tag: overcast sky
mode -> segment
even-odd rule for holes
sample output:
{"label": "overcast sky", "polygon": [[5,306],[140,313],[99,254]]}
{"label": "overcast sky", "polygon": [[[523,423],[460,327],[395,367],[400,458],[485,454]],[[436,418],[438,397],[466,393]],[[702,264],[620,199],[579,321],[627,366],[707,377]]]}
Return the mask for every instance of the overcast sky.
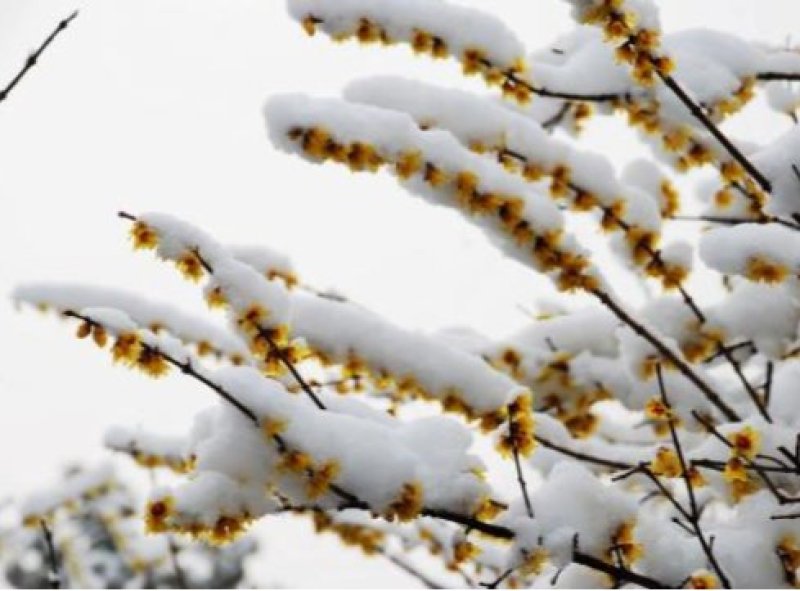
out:
{"label": "overcast sky", "polygon": [[[0,293],[7,294],[17,283],[45,279],[121,286],[206,314],[197,291],[148,254],[132,253],[116,211],[165,211],[196,223],[225,242],[264,244],[289,252],[305,280],[320,287],[334,287],[405,326],[430,330],[464,324],[495,337],[521,325],[526,320],[520,309],[551,293],[547,285],[498,255],[480,234],[451,214],[409,199],[386,176],[352,176],[340,168],[314,166],[275,152],[266,139],[260,109],[266,96],[287,90],[332,95],[357,75],[395,73],[480,89],[475,83],[462,81],[455,64],[412,59],[404,47],[385,50],[333,44],[321,37],[309,40],[285,13],[283,0],[0,0],[0,86],[15,73],[31,48],[37,45],[60,18],[79,6],[82,13],[0,109]],[[67,461],[105,458],[99,442],[111,423],[138,424],[179,434],[187,429],[195,412],[213,401],[208,394],[175,376],[157,383],[111,365],[107,356],[72,337],[73,329],[32,312],[17,313],[7,298],[0,300],[0,495],[19,495],[50,482]],[[334,552],[332,540],[313,541],[305,524],[287,525],[273,521],[259,526],[267,541],[266,557],[259,562],[260,581],[293,585],[340,585],[403,584],[409,581],[380,560],[363,561],[353,552]],[[707,25],[755,39],[783,44],[800,21],[800,3],[790,0],[666,0],[661,3],[666,31]],[[535,49],[572,28],[565,3],[554,0],[464,0],[465,4],[495,10]],[[593,123],[586,140],[619,161],[645,153],[618,122]],[[740,136],[762,139],[780,133],[782,122],[756,115],[734,121],[731,128]]]}

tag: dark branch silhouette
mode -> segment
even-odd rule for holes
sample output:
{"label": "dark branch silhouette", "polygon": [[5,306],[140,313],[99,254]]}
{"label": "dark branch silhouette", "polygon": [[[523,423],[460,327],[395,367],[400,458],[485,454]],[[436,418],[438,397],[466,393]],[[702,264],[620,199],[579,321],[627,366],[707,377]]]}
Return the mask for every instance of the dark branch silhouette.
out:
{"label": "dark branch silhouette", "polygon": [[77,9],[67,17],[60,21],[56,27],[35,51],[29,55],[22,67],[6,86],[0,92],[0,102],[4,101],[12,90],[16,87],[23,78],[37,63],[39,58],[61,32],[65,30],[69,25],[78,15]]}

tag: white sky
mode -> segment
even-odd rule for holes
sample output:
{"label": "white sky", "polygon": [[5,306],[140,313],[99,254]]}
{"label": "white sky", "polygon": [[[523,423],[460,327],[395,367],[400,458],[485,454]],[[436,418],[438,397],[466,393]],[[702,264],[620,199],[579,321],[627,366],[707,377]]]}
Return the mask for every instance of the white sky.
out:
{"label": "white sky", "polygon": [[[517,305],[533,307],[534,298],[551,293],[546,284],[498,255],[480,235],[451,214],[410,199],[387,177],[354,176],[336,167],[315,167],[275,152],[266,140],[260,107],[269,93],[296,91],[332,95],[355,76],[394,73],[481,89],[460,79],[456,64],[413,59],[405,48],[385,50],[333,44],[321,37],[309,40],[285,13],[283,0],[0,0],[0,86],[15,73],[30,49],[39,43],[59,19],[78,6],[83,12],[0,109],[0,293],[7,294],[17,284],[41,279],[97,283],[128,288],[205,313],[196,289],[149,255],[132,253],[126,239],[127,226],[114,217],[119,208],[135,213],[156,209],[187,218],[226,242],[266,244],[290,253],[306,282],[338,289],[405,326],[428,329],[464,324],[495,336],[519,326],[525,320]],[[209,395],[176,376],[157,383],[111,365],[107,356],[72,338],[73,329],[31,312],[16,313],[7,298],[0,301],[0,497],[20,494],[51,482],[66,461],[104,458],[100,443],[105,427],[118,422],[177,432],[187,429],[195,412],[212,401]],[[364,586],[409,584],[409,580],[379,560],[364,561],[353,552],[336,550],[332,541],[313,538],[305,524],[289,525],[272,521],[260,526],[267,552],[258,565],[259,581],[287,585]],[[661,3],[665,30],[704,26],[782,44],[800,20],[800,3],[790,0],[666,0]],[[565,4],[555,0],[462,0],[467,4],[494,10],[536,49],[572,27]],[[587,141],[620,161],[642,152],[627,131],[612,122],[591,127]],[[732,123],[737,134],[762,141],[779,133],[783,121],[746,116]]]}

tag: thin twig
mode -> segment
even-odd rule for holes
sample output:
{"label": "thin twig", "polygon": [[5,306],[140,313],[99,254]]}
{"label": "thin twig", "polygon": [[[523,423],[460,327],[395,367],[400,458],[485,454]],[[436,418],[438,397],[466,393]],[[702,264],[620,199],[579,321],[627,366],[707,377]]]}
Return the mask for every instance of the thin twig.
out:
{"label": "thin twig", "polygon": [[794,72],[781,72],[769,71],[767,72],[761,72],[756,74],[756,79],[764,81],[773,81],[777,80],[792,81],[800,81],[800,73]]}
{"label": "thin twig", "polygon": [[728,362],[733,369],[743,387],[761,415],[768,423],[773,423],[772,419],[768,412],[765,404],[760,398],[755,389],[743,373],[740,363],[734,358],[729,349],[720,344],[718,350]]}
{"label": "thin twig", "polygon": [[55,28],[36,50],[30,54],[22,67],[6,86],[0,92],[0,102],[3,102],[22,79],[36,64],[40,56],[62,31],[66,29],[69,25],[78,15],[77,9],[67,17],[60,21]]}
{"label": "thin twig", "polygon": [[759,185],[767,193],[771,192],[771,183],[720,130],[711,120],[702,108],[697,105],[671,75],[663,73],[657,65],[653,64],[658,75],[664,83],[676,96],[690,112],[711,134],[726,150],[734,160],[736,160]]}
{"label": "thin twig", "polygon": [[635,584],[645,588],[656,589],[664,589],[669,587],[667,585],[655,579],[629,570],[629,569],[609,564],[603,560],[582,552],[578,550],[574,550],[572,556],[573,562],[604,573],[615,579]]}
{"label": "thin twig", "polygon": [[667,421],[672,441],[680,463],[682,475],[688,495],[690,505],[689,516],[689,522],[708,560],[723,586],[727,589],[731,588],[730,582],[716,558],[700,524],[700,512],[687,462],[677,430],[663,377],[662,367],[659,362],[656,366],[656,372],[659,389],[662,402],[667,410],[668,416]]}
{"label": "thin twig", "polygon": [[496,589],[513,573],[515,569],[514,567],[510,567],[504,571],[496,578],[492,581],[487,583],[481,583],[480,586],[487,589]]}
{"label": "thin twig", "polygon": [[534,438],[538,443],[547,448],[558,452],[578,460],[602,466],[616,470],[626,470],[631,469],[633,465],[626,463],[607,459],[594,455],[576,451],[557,444],[542,436],[534,434]]}
{"label": "thin twig", "polygon": [[525,480],[521,465],[519,451],[516,444],[516,433],[517,427],[513,420],[511,409],[508,409],[508,419],[509,437],[512,443],[512,454],[518,483],[520,487],[528,517],[534,519],[534,512],[527,488],[527,484]]}
{"label": "thin twig", "polygon": [[605,291],[598,289],[591,292],[622,321],[630,327],[634,332],[647,341],[663,356],[671,362],[689,381],[693,383],[718,410],[730,421],[739,421],[740,417],[709,385],[696,374],[690,365],[668,347],[642,324],[637,321],[631,316]]}
{"label": "thin twig", "polygon": [[47,554],[47,558],[49,570],[48,575],[48,581],[51,589],[59,589],[61,586],[61,581],[60,572],[57,554],[55,547],[52,533],[45,520],[40,518],[39,523],[45,543]]}
{"label": "thin twig", "polygon": [[399,556],[384,549],[382,549],[380,553],[396,566],[422,583],[427,589],[443,589],[445,586],[434,581],[404,559]]}

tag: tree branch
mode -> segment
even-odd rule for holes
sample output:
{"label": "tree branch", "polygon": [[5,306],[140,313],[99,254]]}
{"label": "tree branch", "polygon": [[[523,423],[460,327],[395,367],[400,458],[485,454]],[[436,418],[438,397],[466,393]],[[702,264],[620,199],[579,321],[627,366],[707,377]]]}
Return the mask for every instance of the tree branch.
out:
{"label": "tree branch", "polygon": [[30,54],[22,67],[6,86],[0,92],[0,102],[3,102],[22,79],[37,63],[38,59],[59,34],[68,27],[71,22],[79,15],[77,9],[67,17],[60,21],[55,28],[34,52]]}
{"label": "tree branch", "polygon": [[736,160],[759,185],[766,192],[771,192],[771,183],[742,153],[720,130],[711,120],[702,108],[697,105],[671,75],[662,73],[659,67],[654,63],[655,70],[662,81],[669,88],[691,113],[711,134],[726,150],[734,160]]}
{"label": "tree branch", "polygon": [[60,572],[57,554],[55,547],[52,533],[45,520],[40,518],[39,523],[43,536],[47,553],[47,558],[49,569],[48,576],[48,580],[52,589],[59,589],[61,586],[61,581]]}

